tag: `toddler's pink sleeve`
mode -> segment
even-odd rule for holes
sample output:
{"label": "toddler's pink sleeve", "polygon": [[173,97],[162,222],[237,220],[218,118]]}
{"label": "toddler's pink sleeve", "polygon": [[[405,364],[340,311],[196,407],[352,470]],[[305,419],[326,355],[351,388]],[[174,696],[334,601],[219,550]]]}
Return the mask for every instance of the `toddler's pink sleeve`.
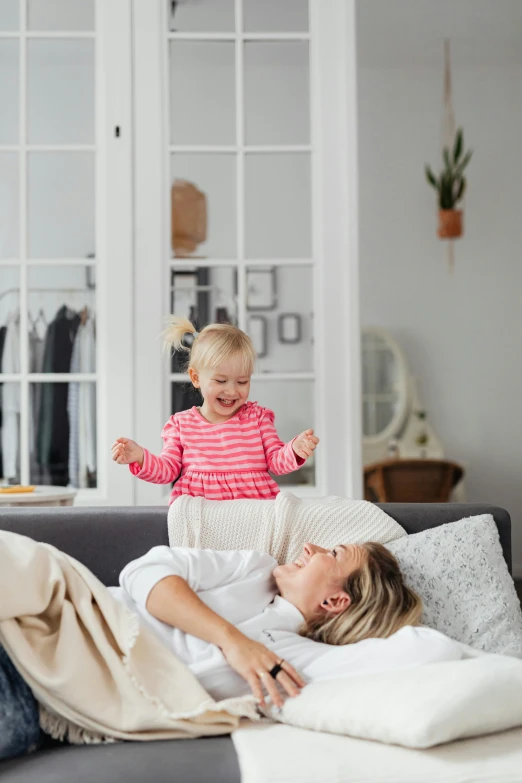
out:
{"label": "toddler's pink sleeve", "polygon": [[265,408],[259,419],[259,423],[260,431],[269,471],[275,475],[284,475],[292,472],[296,470],[304,464],[305,460],[297,456],[292,447],[295,438],[287,444],[283,443],[280,439],[274,425],[275,413]]}
{"label": "toddler's pink sleeve", "polygon": [[175,416],[172,416],[162,430],[162,436],[164,443],[160,456],[155,455],[143,448],[144,456],[143,464],[141,468],[138,463],[133,463],[128,466],[132,474],[145,481],[157,484],[167,484],[173,482],[179,477],[181,470],[183,449],[181,443],[179,424]]}

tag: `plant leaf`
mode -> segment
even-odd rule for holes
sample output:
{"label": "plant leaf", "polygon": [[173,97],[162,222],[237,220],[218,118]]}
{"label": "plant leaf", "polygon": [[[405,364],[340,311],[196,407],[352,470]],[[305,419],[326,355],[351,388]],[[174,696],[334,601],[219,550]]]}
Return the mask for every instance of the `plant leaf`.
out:
{"label": "plant leaf", "polygon": [[468,164],[473,154],[472,150],[469,150],[464,156],[459,164],[455,170],[456,176],[461,176],[465,168]]}
{"label": "plant leaf", "polygon": [[460,181],[454,200],[455,204],[460,201],[463,197],[465,191],[466,185],[466,181],[463,177]]}
{"label": "plant leaf", "polygon": [[453,155],[453,161],[455,165],[457,163],[462,153],[463,147],[463,129],[459,128],[456,135],[454,144]]}
{"label": "plant leaf", "polygon": [[425,170],[425,172],[428,183],[438,190],[439,186],[437,181],[431,169],[428,165],[426,165]]}
{"label": "plant leaf", "polygon": [[444,147],[443,152],[443,157],[445,165],[448,170],[451,169],[451,163],[449,151],[448,147]]}
{"label": "plant leaf", "polygon": [[440,197],[439,201],[441,209],[452,209],[454,205],[453,190],[453,186],[454,180],[451,174],[445,174],[441,180]]}

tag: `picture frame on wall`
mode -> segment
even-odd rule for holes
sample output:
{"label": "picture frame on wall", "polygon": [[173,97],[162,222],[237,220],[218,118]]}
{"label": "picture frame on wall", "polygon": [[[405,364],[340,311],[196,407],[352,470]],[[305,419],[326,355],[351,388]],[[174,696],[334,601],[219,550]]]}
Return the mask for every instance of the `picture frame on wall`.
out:
{"label": "picture frame on wall", "polygon": [[250,315],[248,321],[248,331],[255,349],[258,358],[265,358],[268,352],[268,326],[267,319],[261,315]]}
{"label": "picture frame on wall", "polygon": [[300,342],[302,338],[302,322],[301,315],[296,313],[283,313],[279,315],[277,327],[279,342],[283,344],[295,344]]}
{"label": "picture frame on wall", "polygon": [[276,271],[274,267],[259,267],[247,269],[247,309],[252,311],[259,310],[264,310],[266,311],[275,309],[277,302]]}

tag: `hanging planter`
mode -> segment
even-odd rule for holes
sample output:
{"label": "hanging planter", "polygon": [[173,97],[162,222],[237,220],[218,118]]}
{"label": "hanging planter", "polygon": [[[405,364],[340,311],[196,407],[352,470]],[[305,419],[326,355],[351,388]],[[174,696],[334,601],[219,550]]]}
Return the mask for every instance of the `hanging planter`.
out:
{"label": "hanging planter", "polygon": [[450,209],[439,209],[439,218],[437,234],[442,239],[453,239],[461,237],[463,233],[463,222],[462,218],[463,214],[462,210]]}
{"label": "hanging planter", "polygon": [[451,152],[449,147],[445,146],[443,150],[444,167],[437,179],[428,164],[425,169],[427,181],[438,193],[439,218],[438,235],[441,239],[454,239],[463,235],[463,215],[462,210],[457,208],[463,198],[466,188],[466,180],[464,176],[464,171],[472,156],[472,151],[463,154],[464,141],[462,128],[456,133]]}

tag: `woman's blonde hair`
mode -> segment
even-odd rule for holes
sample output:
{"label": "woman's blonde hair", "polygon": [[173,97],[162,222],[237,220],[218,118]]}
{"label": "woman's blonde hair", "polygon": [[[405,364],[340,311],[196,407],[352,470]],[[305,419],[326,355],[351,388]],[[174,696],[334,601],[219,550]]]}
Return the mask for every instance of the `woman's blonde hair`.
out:
{"label": "woman's blonde hair", "polygon": [[[172,316],[164,335],[167,346],[176,351],[187,351],[186,369],[193,368],[197,371],[208,369],[213,370],[226,361],[233,358],[239,359],[242,373],[249,376],[253,373],[256,357],[256,353],[250,337],[236,326],[225,323],[216,323],[210,324],[198,332],[192,323],[185,317]],[[194,339],[190,348],[183,343],[186,334],[194,335]]]}
{"label": "woman's blonde hair", "polygon": [[387,638],[404,626],[419,624],[423,609],[420,597],[404,583],[403,576],[396,558],[380,543],[371,542],[361,545],[366,553],[363,564],[348,576],[343,586],[344,591],[348,594],[351,600],[349,606],[338,615],[323,615],[308,622],[300,631],[301,635],[314,640],[333,645],[343,645],[357,642],[370,638]]}

